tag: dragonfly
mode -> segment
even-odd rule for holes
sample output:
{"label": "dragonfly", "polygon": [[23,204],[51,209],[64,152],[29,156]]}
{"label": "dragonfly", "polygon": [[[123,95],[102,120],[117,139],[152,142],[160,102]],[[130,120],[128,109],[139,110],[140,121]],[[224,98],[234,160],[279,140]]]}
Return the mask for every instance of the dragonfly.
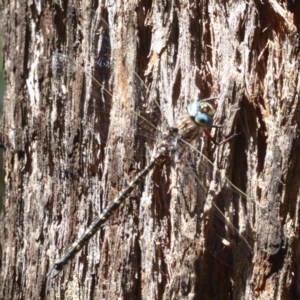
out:
{"label": "dragonfly", "polygon": [[[236,138],[237,134],[231,135],[218,143],[210,133],[210,129],[215,128],[217,129],[223,126],[214,124],[215,108],[213,104],[220,96],[202,99],[192,102],[185,108],[175,120],[171,126],[167,126],[163,132],[161,139],[157,142],[155,146],[149,162],[130,182],[119,194],[102,212],[85,231],[80,238],[73,243],[67,250],[63,256],[56,260],[47,274],[48,277],[55,278],[62,270],[65,265],[74,258],[77,254],[103,226],[131,194],[134,189],[143,182],[149,173],[157,167],[161,168],[173,158],[176,153],[182,153],[183,149],[189,147],[198,153],[200,152],[191,143],[204,132],[209,140],[218,145],[224,144],[233,138]],[[56,54],[52,56],[51,65],[51,72],[54,79],[56,80],[62,95],[67,94],[68,86],[63,85],[63,80],[76,70],[80,69],[83,75],[84,70],[70,58],[64,55]],[[97,61],[97,66],[101,68],[103,75],[110,67],[109,57],[110,55],[109,40],[107,31],[104,31],[103,36],[103,53],[100,52],[100,60]],[[225,178],[226,185],[233,191],[242,197],[247,199],[247,195],[237,187],[227,178]],[[105,86],[99,82],[98,78],[91,78],[100,91],[110,95]],[[213,203],[213,210],[220,219],[227,220],[219,207]],[[207,166],[213,170],[214,164],[202,154],[201,155]],[[150,123],[138,112],[133,112],[141,119],[142,125]],[[251,247],[245,238],[242,236],[243,241],[251,254]],[[229,221],[225,221],[229,227],[235,231],[240,235],[238,231]],[[112,105],[102,102],[100,110],[105,111],[105,105],[109,107]],[[190,168],[197,178],[202,177],[197,175],[197,171],[192,167]],[[216,173],[220,176],[221,172],[217,169]],[[90,78],[88,74],[86,78]]]}

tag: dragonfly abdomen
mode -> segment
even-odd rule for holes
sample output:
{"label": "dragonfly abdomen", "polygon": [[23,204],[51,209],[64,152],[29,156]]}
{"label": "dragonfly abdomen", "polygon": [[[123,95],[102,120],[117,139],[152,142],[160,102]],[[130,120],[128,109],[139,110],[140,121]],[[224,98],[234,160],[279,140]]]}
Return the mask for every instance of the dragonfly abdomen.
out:
{"label": "dragonfly abdomen", "polygon": [[63,257],[56,261],[46,276],[56,277],[62,269],[63,266],[70,260],[82,249],[101,227],[129,196],[135,187],[140,183],[144,181],[148,173],[157,165],[163,165],[176,151],[178,147],[183,146],[195,139],[204,128],[210,128],[212,125],[214,110],[211,105],[204,101],[198,101],[191,104],[188,108],[188,112],[183,113],[175,122],[173,127],[168,129],[169,130],[164,138],[156,147],[156,152],[150,162],[128,185],[103,212],[100,216],[96,218],[92,224],[80,238],[68,249]]}
{"label": "dragonfly abdomen", "polygon": [[47,276],[56,277],[62,269],[63,266],[67,264],[70,260],[74,258],[76,254],[80,251],[97,232],[101,227],[113,214],[130,195],[137,185],[145,180],[145,178],[150,171],[157,165],[163,164],[169,158],[167,154],[164,147],[150,162],[121,192],[113,201],[102,213],[99,217],[97,217],[94,221],[88,228],[82,236],[75,242],[71,246],[66,252],[65,255],[55,262],[54,265],[47,274]]}

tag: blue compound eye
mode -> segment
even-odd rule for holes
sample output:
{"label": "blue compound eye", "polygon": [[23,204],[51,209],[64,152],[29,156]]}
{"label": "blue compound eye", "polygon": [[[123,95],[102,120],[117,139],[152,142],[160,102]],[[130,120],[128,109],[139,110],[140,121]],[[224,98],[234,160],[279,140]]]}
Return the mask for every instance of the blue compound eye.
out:
{"label": "blue compound eye", "polygon": [[191,117],[195,123],[197,123],[199,126],[207,128],[211,128],[213,124],[214,111],[213,107],[209,103],[201,101],[196,101],[191,103],[187,106],[187,108],[188,112]]}
{"label": "blue compound eye", "polygon": [[201,126],[204,127],[208,128],[212,127],[213,123],[213,118],[207,114],[205,113],[196,113],[198,114],[194,117],[194,121]]}

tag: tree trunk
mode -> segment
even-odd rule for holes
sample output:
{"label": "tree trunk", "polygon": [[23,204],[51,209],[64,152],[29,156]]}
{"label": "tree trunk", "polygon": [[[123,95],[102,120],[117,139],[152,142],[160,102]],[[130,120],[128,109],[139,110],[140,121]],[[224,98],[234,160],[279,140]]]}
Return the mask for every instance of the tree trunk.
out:
{"label": "tree trunk", "polygon": [[[299,20],[300,6],[294,1],[215,1],[154,3],[145,1],[122,3],[93,2],[85,0],[79,3],[29,3],[4,1],[2,11],[3,52],[7,87],[1,124],[0,144],[5,146],[6,191],[1,220],[1,270],[0,299],[298,299],[300,294],[298,253],[299,203],[300,176],[298,171],[299,149]],[[213,130],[212,134],[227,136],[236,131],[241,134],[216,148],[207,140],[194,143],[214,162],[214,173],[205,167],[205,158],[195,172],[202,175],[197,178],[192,169],[184,166],[191,157],[199,158],[198,152],[188,147],[164,167],[156,167],[119,210],[63,270],[60,275],[52,279],[46,275],[53,264],[84,231],[130,181],[149,161],[155,145],[153,139],[145,137],[144,130],[148,126],[141,116],[158,126],[156,100],[165,119],[170,125],[187,104],[195,100],[218,95],[215,123],[224,125],[221,129]],[[70,65],[53,60],[53,53],[62,53],[70,57]],[[148,89],[147,94],[137,75],[141,77]],[[101,85],[95,82],[89,74],[93,75]],[[112,91],[111,97],[104,89]]]}

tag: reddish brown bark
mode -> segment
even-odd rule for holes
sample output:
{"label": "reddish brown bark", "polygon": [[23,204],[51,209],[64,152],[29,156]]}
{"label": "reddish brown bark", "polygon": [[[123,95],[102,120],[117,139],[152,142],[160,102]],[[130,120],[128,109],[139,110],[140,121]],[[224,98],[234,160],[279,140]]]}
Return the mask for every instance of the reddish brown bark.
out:
{"label": "reddish brown bark", "polygon": [[[298,173],[299,129],[299,22],[297,18],[300,8],[295,1],[271,1],[214,1],[162,3],[137,2],[108,4],[86,1],[60,4],[15,2],[2,4],[3,49],[7,88],[1,125],[0,143],[6,147],[5,164],[7,178],[4,208],[1,214],[1,270],[0,299],[52,299],[56,298],[111,299],[297,299],[299,295],[298,228],[300,178]],[[190,169],[184,168],[186,154],[150,175],[89,245],[66,267],[58,278],[51,280],[45,276],[53,263],[131,179],[150,159],[154,141],[138,136],[140,119],[129,111],[128,106],[140,112],[151,112],[149,119],[155,123],[154,100],[158,101],[169,124],[188,103],[198,98],[219,95],[216,124],[224,124],[220,134],[227,135],[235,131],[242,134],[217,149],[206,142],[204,151],[237,187],[248,195],[243,197],[217,184],[214,177],[200,166],[199,170],[207,198],[199,197],[199,185]],[[108,22],[110,39],[111,73],[102,73],[98,79],[113,92],[109,114],[103,113],[109,97],[99,87],[97,96],[90,77],[79,71],[66,73],[66,87],[57,83],[50,62],[51,54],[58,52],[68,55],[84,68],[86,74],[97,75],[106,68],[99,45],[104,32],[102,17]],[[227,217],[253,248],[253,254],[245,253],[245,242],[214,216],[211,201],[222,208]],[[223,249],[228,259],[211,250],[217,239],[215,228],[219,223],[224,232]],[[149,89],[147,96],[143,92],[135,73],[142,77]]]}

